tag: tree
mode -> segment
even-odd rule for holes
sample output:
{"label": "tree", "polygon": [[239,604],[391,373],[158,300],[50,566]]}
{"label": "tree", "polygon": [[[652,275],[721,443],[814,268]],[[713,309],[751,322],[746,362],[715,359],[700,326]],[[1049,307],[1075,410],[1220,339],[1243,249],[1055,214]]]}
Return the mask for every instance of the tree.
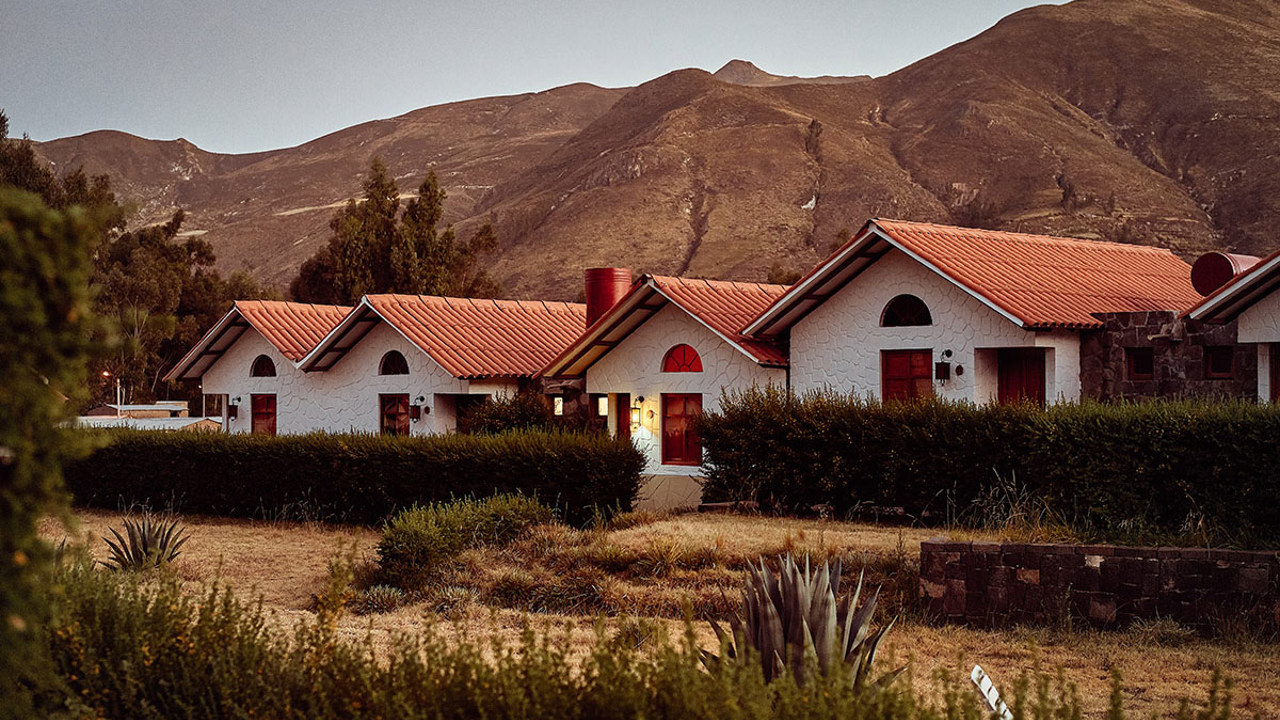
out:
{"label": "tree", "polygon": [[69,417],[86,389],[86,360],[105,342],[105,328],[92,311],[89,279],[91,268],[88,251],[99,229],[85,209],[53,210],[36,194],[0,185],[0,698],[0,717],[41,717],[52,708],[40,708],[42,697],[57,696],[51,663],[36,632],[48,615],[47,591],[53,552],[37,535],[36,524],[42,515],[66,509],[61,484],[61,462],[80,451],[82,439],[60,426]]}
{"label": "tree", "polygon": [[418,189],[418,197],[409,201],[400,213],[399,193],[384,164],[376,157],[364,182],[362,201],[350,200],[329,223],[333,233],[328,243],[303,263],[289,290],[294,300],[335,304],[353,304],[365,293],[391,293],[493,297],[501,290],[481,267],[481,260],[496,249],[497,243],[491,224],[483,225],[468,241],[458,241],[452,227],[440,228],[446,196],[432,171]]}

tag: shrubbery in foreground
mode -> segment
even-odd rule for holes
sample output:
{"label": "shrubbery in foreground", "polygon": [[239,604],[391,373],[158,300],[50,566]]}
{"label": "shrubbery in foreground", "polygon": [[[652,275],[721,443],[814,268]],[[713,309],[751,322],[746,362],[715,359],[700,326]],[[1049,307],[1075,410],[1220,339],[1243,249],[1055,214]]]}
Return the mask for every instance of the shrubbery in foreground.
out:
{"label": "shrubbery in foreground", "polygon": [[707,455],[706,499],[754,499],[773,509],[787,511],[823,503],[844,514],[859,504],[903,508],[911,516],[953,517],[971,507],[1000,479],[1016,480],[1064,520],[1087,535],[1139,540],[1164,539],[1271,546],[1280,541],[1280,408],[1241,402],[1158,402],[1134,404],[1087,403],[1049,406],[983,406],[942,402],[882,404],[851,396],[813,393],[793,398],[773,388],[725,396],[721,412],[703,418],[702,435]]}
{"label": "shrubbery in foreground", "polygon": [[450,435],[408,438],[367,435],[317,434],[275,437],[260,435],[116,431],[104,434],[108,442],[88,457],[66,467],[65,481],[77,504],[114,509],[139,504],[154,509],[244,517],[261,517],[378,523],[402,508],[459,497],[481,497],[502,492],[519,492],[558,507],[569,521],[588,519],[597,511],[629,510],[639,489],[645,457],[629,443],[598,434],[531,431],[484,435]]}
{"label": "shrubbery in foreground", "polygon": [[[45,637],[56,668],[70,690],[68,708],[73,714],[120,718],[244,717],[299,718],[715,718],[827,718],[977,720],[987,717],[973,692],[959,680],[943,681],[940,703],[925,703],[907,680],[886,691],[857,689],[840,667],[825,676],[813,671],[801,685],[790,674],[766,683],[759,663],[727,665],[714,675],[702,669],[692,637],[642,653],[599,633],[599,641],[576,668],[564,644],[526,631],[517,645],[488,648],[430,627],[420,636],[403,636],[378,660],[370,644],[350,644],[337,640],[336,626],[341,607],[322,600],[318,616],[287,636],[275,632],[260,608],[247,607],[225,590],[211,589],[196,599],[182,594],[177,579],[97,572],[84,562],[61,572],[62,598]],[[1017,717],[1069,718],[1081,716],[1075,692],[1064,680],[1037,676],[1010,683],[1006,692]],[[1218,694],[1216,682],[1207,718],[1227,718],[1229,699]],[[1186,707],[1177,716],[1192,718]],[[1122,718],[1118,707],[1108,717]]]}

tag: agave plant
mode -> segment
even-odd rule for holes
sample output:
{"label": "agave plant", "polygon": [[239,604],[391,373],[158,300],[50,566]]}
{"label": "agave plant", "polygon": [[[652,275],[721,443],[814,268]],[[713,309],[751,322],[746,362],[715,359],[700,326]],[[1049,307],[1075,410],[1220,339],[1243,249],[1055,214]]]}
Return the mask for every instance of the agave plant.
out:
{"label": "agave plant", "polygon": [[177,519],[166,523],[147,514],[139,521],[124,519],[125,536],[121,535],[115,528],[109,528],[116,541],[103,537],[111,550],[111,556],[103,564],[115,570],[141,570],[160,566],[173,560],[180,554],[180,548],[189,540],[189,533],[179,526]]}
{"label": "agave plant", "polygon": [[725,649],[725,658],[703,651],[702,662],[714,673],[724,663],[761,662],[765,680],[770,681],[788,671],[800,684],[805,681],[806,663],[815,657],[817,670],[824,676],[841,667],[846,670],[856,688],[885,687],[906,668],[899,668],[872,681],[871,674],[878,646],[894,622],[872,633],[871,622],[879,590],[859,607],[863,579],[861,575],[854,593],[836,601],[843,566],[838,559],[832,566],[824,562],[821,568],[811,571],[807,555],[803,568],[788,555],[780,558],[780,574],[774,575],[761,559],[759,568],[749,566],[750,576],[743,590],[743,615],[730,614],[731,635],[712,620],[711,625]]}

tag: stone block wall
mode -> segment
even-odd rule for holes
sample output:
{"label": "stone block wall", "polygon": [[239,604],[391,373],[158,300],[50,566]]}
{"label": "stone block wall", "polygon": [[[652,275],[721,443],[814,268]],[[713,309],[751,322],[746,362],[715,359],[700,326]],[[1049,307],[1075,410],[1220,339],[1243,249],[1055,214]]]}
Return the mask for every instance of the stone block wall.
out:
{"label": "stone block wall", "polygon": [[[1256,348],[1253,344],[1237,344],[1237,323],[1211,324],[1179,318],[1177,313],[1164,311],[1099,314],[1104,324],[1103,329],[1081,334],[1081,391],[1083,397],[1106,401],[1110,400],[1179,397],[1256,398],[1258,377]],[[1232,378],[1210,378],[1206,373],[1205,348],[1215,346],[1234,346]],[[1128,377],[1125,355],[1126,348],[1148,348],[1152,348],[1154,357],[1154,377],[1135,380]]]}
{"label": "stone block wall", "polygon": [[980,542],[952,542],[939,538],[921,544],[920,596],[929,614],[943,621],[983,627],[1046,623],[1068,617],[1083,619],[1098,627],[1120,627],[1140,618],[1170,618],[1188,626],[1209,629],[1220,621],[1245,614],[1280,627],[1280,553],[1201,549]]}

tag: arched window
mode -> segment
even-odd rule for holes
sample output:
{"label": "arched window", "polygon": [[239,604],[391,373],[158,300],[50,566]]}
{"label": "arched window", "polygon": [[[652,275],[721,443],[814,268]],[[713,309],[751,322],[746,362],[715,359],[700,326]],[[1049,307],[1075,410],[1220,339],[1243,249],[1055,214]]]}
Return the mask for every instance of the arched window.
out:
{"label": "arched window", "polygon": [[251,367],[251,377],[276,377],[276,369],[273,361],[267,355],[260,355],[255,358]]}
{"label": "arched window", "polygon": [[703,368],[700,356],[692,347],[686,344],[680,344],[671,348],[663,359],[662,372],[702,372]]}
{"label": "arched window", "polygon": [[931,314],[925,303],[917,297],[909,294],[904,294],[895,297],[887,304],[882,314],[881,327],[927,326],[932,324]]}
{"label": "arched window", "polygon": [[409,370],[406,359],[400,352],[392,350],[386,353],[381,360],[379,368],[379,375],[405,375],[409,374]]}

